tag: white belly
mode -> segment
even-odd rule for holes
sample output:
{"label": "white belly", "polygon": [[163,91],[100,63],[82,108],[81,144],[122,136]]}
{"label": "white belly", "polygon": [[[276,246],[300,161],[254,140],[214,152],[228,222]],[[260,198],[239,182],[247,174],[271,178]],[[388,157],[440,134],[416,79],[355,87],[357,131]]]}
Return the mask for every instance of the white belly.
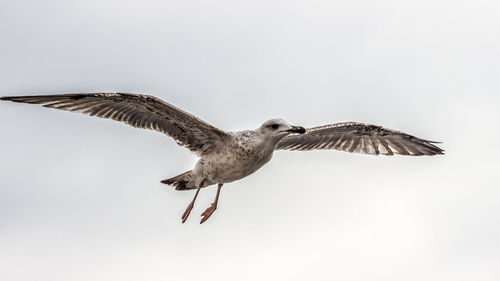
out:
{"label": "white belly", "polygon": [[205,159],[200,160],[200,164],[205,178],[214,183],[228,183],[245,177],[255,172],[265,164],[272,159],[272,151],[263,155],[248,157],[235,155],[232,157],[228,157],[228,155],[223,153],[214,155]]}

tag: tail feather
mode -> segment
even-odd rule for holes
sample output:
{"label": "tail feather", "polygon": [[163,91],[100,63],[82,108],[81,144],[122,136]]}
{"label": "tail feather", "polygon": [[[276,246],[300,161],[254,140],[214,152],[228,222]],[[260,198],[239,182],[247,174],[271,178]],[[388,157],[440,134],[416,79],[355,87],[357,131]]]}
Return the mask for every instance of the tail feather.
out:
{"label": "tail feather", "polygon": [[160,181],[162,183],[176,187],[175,188],[175,190],[187,190],[192,189],[194,188],[194,184],[192,182],[191,171],[189,171],[174,177]]}

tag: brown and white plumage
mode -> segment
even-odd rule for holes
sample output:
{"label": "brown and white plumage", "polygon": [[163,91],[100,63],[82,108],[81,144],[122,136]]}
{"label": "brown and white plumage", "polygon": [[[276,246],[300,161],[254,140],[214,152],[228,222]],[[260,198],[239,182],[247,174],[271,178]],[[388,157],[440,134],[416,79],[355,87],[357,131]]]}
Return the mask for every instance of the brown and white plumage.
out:
{"label": "brown and white plumage", "polygon": [[306,133],[289,135],[282,139],[276,149],[289,150],[315,150],[332,149],[350,152],[356,152],[370,154],[375,154],[392,155],[396,154],[417,156],[443,154],[443,150],[436,146],[433,141],[429,141],[400,132],[379,126],[353,122],[345,122],[306,129]]}
{"label": "brown and white plumage", "polygon": [[209,185],[218,184],[217,194],[214,203],[203,213],[201,223],[207,220],[216,209],[220,190],[223,184],[243,178],[253,173],[271,160],[273,153],[276,149],[295,150],[333,149],[371,154],[434,155],[444,153],[432,142],[400,132],[373,125],[358,123],[340,123],[307,129],[297,126],[292,126],[282,119],[270,119],[256,129],[237,132],[225,132],[170,104],[152,96],[121,93],[90,93],[88,94],[70,94],[35,96],[0,97],[0,99],[23,103],[40,104],[46,107],[79,112],[93,116],[121,121],[134,127],[156,130],[169,136],[198,155],[200,159],[192,170],[162,181],[163,183],[175,186],[177,190],[197,189],[194,198],[182,216],[182,221],[185,222],[191,211],[200,189]]}
{"label": "brown and white plumage", "polygon": [[134,127],[155,130],[165,134],[175,139],[177,143],[187,148],[200,156],[211,152],[228,141],[229,135],[225,132],[216,128],[192,115],[176,107],[153,96],[122,93],[89,93],[85,94],[72,94],[29,96],[19,96],[1,97],[0,99],[23,103],[40,104],[45,107],[71,111],[75,111],[94,116],[111,119],[129,124]]}

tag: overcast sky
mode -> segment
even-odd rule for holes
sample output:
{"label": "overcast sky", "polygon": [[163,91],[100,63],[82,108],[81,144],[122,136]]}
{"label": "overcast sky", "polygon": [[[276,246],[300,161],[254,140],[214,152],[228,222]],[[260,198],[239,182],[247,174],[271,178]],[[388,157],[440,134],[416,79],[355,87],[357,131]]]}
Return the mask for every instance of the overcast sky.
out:
{"label": "overcast sky", "polygon": [[179,220],[194,192],[177,192],[159,181],[191,169],[198,158],[166,136],[156,132],[137,129],[112,121],[24,104],[0,102],[0,280],[82,280],[392,280],[500,280],[500,173],[498,141],[500,137],[500,4],[497,0],[431,1],[362,0],[352,1],[156,1],[104,0],[68,1],[0,0],[0,96],[107,91],[146,93],[162,98],[220,128],[230,131],[258,127],[265,120],[278,117],[306,127],[344,121],[357,121],[381,125],[443,143],[444,157],[379,157],[333,151],[297,152],[277,151],[272,161],[252,176],[223,186],[218,209],[206,224],[199,225],[200,214],[214,199],[215,187],[203,189],[186,225]]}

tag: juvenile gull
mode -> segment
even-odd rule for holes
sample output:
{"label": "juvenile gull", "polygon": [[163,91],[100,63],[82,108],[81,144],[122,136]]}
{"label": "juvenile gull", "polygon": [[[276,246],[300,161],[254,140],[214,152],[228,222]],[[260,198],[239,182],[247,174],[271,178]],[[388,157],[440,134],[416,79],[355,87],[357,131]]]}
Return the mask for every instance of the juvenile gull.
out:
{"label": "juvenile gull", "polygon": [[444,154],[443,150],[436,146],[433,141],[429,141],[400,132],[373,125],[353,122],[339,123],[306,129],[299,126],[293,126],[281,119],[270,119],[255,130],[247,130],[236,132],[227,132],[219,129],[176,107],[153,96],[122,93],[86,93],[34,96],[19,96],[1,97],[0,99],[23,103],[40,104],[46,107],[80,112],[93,116],[121,121],[134,127],[159,131],[171,137],[180,145],[184,146],[201,157],[193,169],[160,182],[174,186],[176,190],[185,190],[196,189],[195,196],[182,215],[182,223],[187,220],[201,188],[215,184],[218,184],[215,200],[202,214],[201,223],[205,222],[216,209],[222,184],[235,181],[250,175],[271,160],[274,150],[299,150],[332,149],[378,155],[391,155],[398,154],[415,156]]}

